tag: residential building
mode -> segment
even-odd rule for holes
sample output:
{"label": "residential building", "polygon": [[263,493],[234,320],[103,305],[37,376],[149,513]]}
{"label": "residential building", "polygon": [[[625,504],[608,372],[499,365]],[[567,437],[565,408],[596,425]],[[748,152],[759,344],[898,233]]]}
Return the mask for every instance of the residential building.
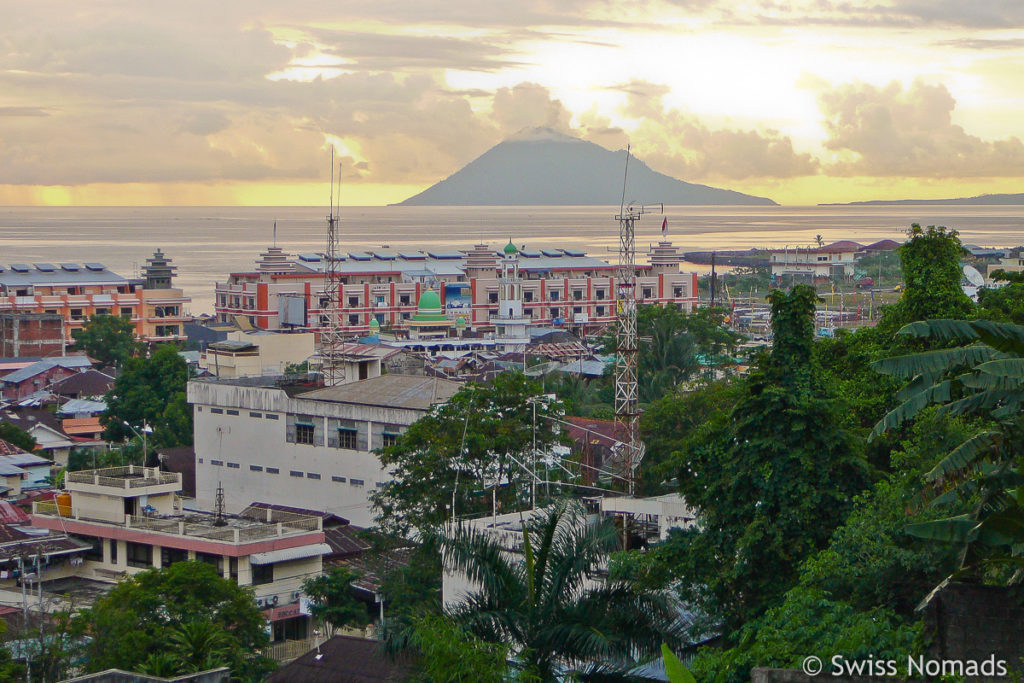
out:
{"label": "residential building", "polygon": [[[615,321],[618,292],[616,281],[617,266],[573,249],[520,249],[509,243],[513,250],[497,252],[483,243],[468,251],[419,250],[352,252],[339,256],[341,290],[337,301],[342,332],[356,337],[373,333],[373,328],[405,334],[424,334],[423,325],[412,324],[425,292],[433,290],[446,320],[422,320],[446,329],[461,318],[468,333],[498,333],[501,326],[511,336],[521,333],[525,326],[578,326],[593,330]],[[303,253],[294,258],[279,247],[271,247],[261,254],[254,270],[233,273],[215,288],[215,310],[219,322],[246,320],[258,329],[324,329],[330,302],[325,295],[325,261],[321,254]],[[640,302],[676,305],[689,312],[697,303],[697,274],[680,272],[678,248],[661,241],[646,253],[648,263],[638,265],[636,297]]]}
{"label": "residential building", "polygon": [[1014,255],[999,258],[998,262],[989,264],[987,268],[986,276],[989,282],[992,283],[992,274],[998,270],[1002,270],[1008,273],[1020,273],[1024,272],[1024,252],[1019,252]]}
{"label": "residential building", "polygon": [[227,339],[208,344],[205,353],[200,356],[199,368],[221,378],[229,379],[233,378],[283,374],[288,365],[297,365],[309,360],[315,353],[314,333],[292,333],[260,331],[236,331],[227,334]]}
{"label": "residential building", "polygon": [[854,272],[856,257],[865,248],[861,244],[850,241],[841,241],[826,245],[808,248],[794,247],[770,250],[771,275],[776,276],[791,276],[817,278],[826,278],[852,276]]}
{"label": "residential building", "polygon": [[46,488],[50,485],[48,480],[52,475],[53,462],[49,460],[27,452],[8,442],[0,439],[0,463],[17,468],[23,472],[18,488],[19,492],[32,489]]}
{"label": "residential building", "polygon": [[10,358],[28,356],[64,355],[65,346],[64,318],[56,313],[1,313],[0,318],[0,358]]}
{"label": "residential building", "polygon": [[138,338],[148,342],[185,341],[183,324],[191,319],[186,310],[190,300],[181,290],[171,286],[175,268],[161,251],[157,250],[142,269],[142,279],[128,279],[111,271],[102,263],[16,264],[0,267],[0,313],[60,315],[64,322],[64,338],[67,343],[73,342],[72,331],[78,330],[91,315],[116,315],[132,321]]}
{"label": "residential building", "polygon": [[256,598],[277,633],[306,633],[309,619],[299,607],[303,579],[322,573],[322,556],[331,552],[325,543],[320,518],[266,509],[244,509],[235,515],[204,513],[184,509],[180,498],[181,476],[138,465],[66,473],[64,491],[54,502],[33,502],[32,526],[64,532],[89,545],[76,576],[112,583],[123,575],[194,559],[212,564],[223,577],[252,588]]}
{"label": "residential building", "polygon": [[48,388],[51,384],[68,378],[91,367],[91,359],[81,355],[44,358],[18,370],[0,376],[0,398],[9,401],[16,401]]}
{"label": "residential building", "polygon": [[389,444],[434,405],[445,401],[458,390],[460,384],[440,378],[388,374],[327,388],[276,378],[204,379],[188,382],[188,400],[194,407],[194,445],[196,453],[196,505],[211,509],[218,485],[222,486],[228,511],[240,510],[257,500],[334,513],[361,527],[373,524],[368,494],[389,478],[373,451]]}

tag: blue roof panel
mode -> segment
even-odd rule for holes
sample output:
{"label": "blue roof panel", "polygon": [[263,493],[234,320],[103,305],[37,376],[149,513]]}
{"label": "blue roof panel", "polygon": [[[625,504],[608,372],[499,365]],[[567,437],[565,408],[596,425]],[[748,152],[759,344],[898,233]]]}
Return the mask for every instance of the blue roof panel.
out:
{"label": "blue roof panel", "polygon": [[313,253],[301,253],[297,255],[301,261],[308,262],[320,262],[321,258],[319,254]]}

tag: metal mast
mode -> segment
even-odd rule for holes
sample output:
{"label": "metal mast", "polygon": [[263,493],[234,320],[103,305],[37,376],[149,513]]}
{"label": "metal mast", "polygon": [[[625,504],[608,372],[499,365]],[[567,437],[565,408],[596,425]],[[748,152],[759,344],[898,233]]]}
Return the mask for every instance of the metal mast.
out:
{"label": "metal mast", "polygon": [[[344,381],[344,370],[340,361],[342,340],[339,312],[341,297],[341,275],[338,269],[338,229],[340,209],[335,210],[334,184],[334,151],[332,147],[331,169],[330,214],[327,218],[327,243],[325,253],[325,288],[320,298],[321,320],[320,354],[322,378],[325,386],[334,386]],[[340,167],[338,177],[338,201],[340,206]]]}
{"label": "metal mast", "polygon": [[[642,205],[624,205],[630,148],[627,147],[626,168],[624,174],[623,193],[619,214],[615,217],[619,224],[619,260],[617,278],[617,309],[615,387],[615,427],[616,439],[620,444],[618,458],[631,495],[635,492],[636,471],[643,457],[645,448],[639,437],[638,426],[640,414],[638,403],[638,342],[636,296],[636,264],[635,223],[648,210]],[[656,205],[662,213],[664,205]]]}

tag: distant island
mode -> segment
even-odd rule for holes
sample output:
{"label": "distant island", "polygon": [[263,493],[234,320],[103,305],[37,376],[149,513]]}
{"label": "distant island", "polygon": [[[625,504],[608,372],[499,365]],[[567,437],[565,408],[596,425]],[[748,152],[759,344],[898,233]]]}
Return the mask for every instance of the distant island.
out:
{"label": "distant island", "polygon": [[819,206],[853,206],[874,205],[878,206],[901,205],[1019,205],[1024,204],[1024,193],[1017,193],[1013,194],[985,194],[972,197],[962,198],[932,199],[876,200],[851,202],[847,203],[833,203],[819,204]]}
{"label": "distant island", "polygon": [[[621,195],[626,150],[612,151],[598,145],[545,128],[529,128],[498,144],[452,175],[402,202],[397,206],[490,205],[618,205]],[[682,181],[655,171],[634,156],[630,161],[626,200],[675,205],[777,205],[772,199]]]}

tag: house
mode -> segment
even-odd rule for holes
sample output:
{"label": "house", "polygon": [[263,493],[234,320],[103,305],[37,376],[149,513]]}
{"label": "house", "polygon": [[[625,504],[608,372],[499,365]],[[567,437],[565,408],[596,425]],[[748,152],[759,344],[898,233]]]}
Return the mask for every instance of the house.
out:
{"label": "house", "polygon": [[207,344],[205,353],[200,356],[199,367],[215,376],[228,379],[233,378],[284,374],[288,365],[298,365],[310,359],[315,353],[314,334],[258,331],[235,331],[227,334],[227,339]]}
{"label": "house", "polygon": [[85,399],[102,397],[112,388],[115,378],[109,374],[90,368],[53,383],[48,388],[50,392],[59,397],[69,399]]}
{"label": "house", "polygon": [[78,355],[46,358],[25,367],[0,377],[0,398],[10,401],[15,401],[23,399],[36,392],[46,389],[53,383],[70,377],[85,369],[91,368],[91,361],[87,356]]}
{"label": "house", "polygon": [[865,246],[858,243],[844,240],[827,245],[809,248],[796,247],[770,250],[769,255],[772,276],[799,276],[813,278],[823,278],[840,277],[853,275],[857,256]]}
{"label": "house", "polygon": [[22,469],[16,466],[0,461],[0,495],[11,499],[16,498],[21,494],[23,482],[27,479],[27,473]]}
{"label": "house", "polygon": [[309,634],[309,618],[300,605],[302,580],[322,573],[322,555],[329,553],[319,517],[261,509],[245,508],[235,515],[204,513],[185,509],[180,498],[181,475],[135,465],[66,473],[63,493],[53,502],[33,502],[32,526],[66,533],[89,546],[76,575],[113,584],[126,572],[132,574],[153,567],[160,567],[191,559],[211,563],[223,577],[252,588],[256,598],[276,633],[302,638]]}
{"label": "house", "polygon": [[23,491],[44,488],[48,487],[54,464],[52,461],[24,451],[0,439],[0,463],[16,467],[22,470],[25,474],[21,481],[20,490]]}
{"label": "house", "polygon": [[368,494],[390,477],[373,451],[389,444],[433,406],[448,400],[461,385],[441,378],[388,374],[323,389],[285,378],[202,379],[188,382],[188,400],[194,407],[194,444],[196,455],[196,497],[199,507],[212,508],[219,484],[223,486],[227,509],[236,511],[258,500],[335,513],[362,527],[374,523]]}
{"label": "house", "polygon": [[62,430],[61,420],[47,410],[38,408],[24,408],[24,409],[0,411],[0,421],[9,423],[27,433],[36,440],[36,451],[56,463],[63,466],[67,464],[71,448],[80,445]]}
{"label": "house", "polygon": [[582,477],[588,485],[598,484],[600,473],[607,465],[611,465],[619,441],[616,437],[616,423],[612,420],[567,416],[565,420],[566,434],[572,443],[572,452],[580,464]]}
{"label": "house", "polygon": [[264,683],[397,683],[413,679],[414,672],[409,661],[405,659],[393,659],[385,653],[381,642],[352,636],[335,636],[274,672],[266,679]]}
{"label": "house", "polygon": [[0,358],[7,358],[36,355],[42,357],[53,355],[64,355],[65,345],[64,318],[56,313],[9,313],[0,313]]}

